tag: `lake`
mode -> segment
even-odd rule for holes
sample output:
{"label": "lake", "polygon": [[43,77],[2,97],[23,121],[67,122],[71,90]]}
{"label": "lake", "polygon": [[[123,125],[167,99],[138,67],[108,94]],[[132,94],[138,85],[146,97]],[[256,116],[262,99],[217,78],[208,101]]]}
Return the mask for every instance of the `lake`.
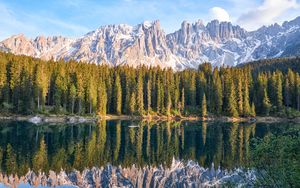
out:
{"label": "lake", "polygon": [[[135,166],[135,168],[155,167],[170,168],[174,160],[179,161],[183,164],[192,161],[204,169],[211,168],[222,170],[233,170],[239,167],[246,167],[251,148],[251,138],[261,138],[270,133],[276,134],[280,134],[285,130],[291,127],[300,126],[296,124],[286,123],[269,124],[263,123],[233,123],[211,122],[159,122],[161,123],[149,122],[112,120],[91,124],[45,124],[37,125],[26,122],[0,122],[0,168],[3,173],[14,174],[22,176],[27,174],[29,168],[36,171],[40,168],[48,174],[49,170],[59,173],[63,168],[66,172],[70,172],[74,169],[81,171],[88,168],[97,167],[104,167],[109,164],[115,167],[120,166],[123,168]],[[40,146],[44,144],[45,148]]]}

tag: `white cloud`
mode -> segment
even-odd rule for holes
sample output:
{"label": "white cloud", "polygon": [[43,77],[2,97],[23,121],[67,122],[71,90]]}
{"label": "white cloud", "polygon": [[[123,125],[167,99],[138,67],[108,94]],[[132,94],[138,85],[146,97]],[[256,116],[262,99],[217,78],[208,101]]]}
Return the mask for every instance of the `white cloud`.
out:
{"label": "white cloud", "polygon": [[241,15],[238,19],[237,22],[247,29],[250,30],[254,30],[263,25],[268,25],[280,20],[280,16],[284,15],[286,12],[292,9],[299,9],[299,5],[296,0],[264,0],[262,4],[256,8],[253,9],[246,13]]}
{"label": "white cloud", "polygon": [[210,19],[212,20],[216,19],[220,21],[230,21],[230,17],[227,11],[224,9],[220,7],[214,7],[212,8],[211,8],[209,12],[210,12]]}

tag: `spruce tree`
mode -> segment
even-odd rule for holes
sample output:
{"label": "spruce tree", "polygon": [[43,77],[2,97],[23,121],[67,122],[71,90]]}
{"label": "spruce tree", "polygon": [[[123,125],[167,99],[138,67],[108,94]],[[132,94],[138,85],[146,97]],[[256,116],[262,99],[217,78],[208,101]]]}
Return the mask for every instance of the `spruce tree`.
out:
{"label": "spruce tree", "polygon": [[84,97],[84,88],[83,75],[78,72],[76,72],[76,80],[77,96],[77,110],[78,114],[82,114],[83,113],[82,106],[83,101]]}
{"label": "spruce tree", "polygon": [[285,107],[288,108],[290,104],[290,94],[291,96],[290,89],[290,82],[288,78],[285,79],[284,95]]}
{"label": "spruce tree", "polygon": [[170,92],[168,92],[167,97],[166,113],[167,116],[170,116],[171,114],[172,103],[171,98]]}
{"label": "spruce tree", "polygon": [[98,93],[98,100],[97,98],[98,106],[97,104],[98,108],[98,115],[101,116],[105,116],[107,112],[107,96],[106,87],[104,82],[102,82],[99,84]]}
{"label": "spruce tree", "polygon": [[113,91],[114,96],[113,99],[114,111],[117,115],[121,115],[122,111],[121,113],[122,107],[122,90],[120,80],[119,74],[117,73],[116,72],[115,78],[114,93]]}
{"label": "spruce tree", "polygon": [[184,113],[185,109],[185,92],[184,88],[182,88],[181,95],[181,100],[180,105],[181,103],[180,108],[181,114]]}
{"label": "spruce tree", "polygon": [[136,96],[135,92],[132,92],[130,99],[129,106],[129,111],[130,115],[133,115],[135,113],[136,109]]}
{"label": "spruce tree", "polygon": [[109,74],[105,80],[105,83],[107,91],[107,112],[110,113],[115,113],[114,110],[115,110],[114,103],[114,94],[113,89],[114,91],[113,87],[114,88],[113,82],[113,78],[112,74]]}
{"label": "spruce tree", "polygon": [[34,91],[37,103],[37,107],[39,111],[41,108],[41,106],[44,106],[46,98],[46,94],[47,96],[49,86],[48,85],[48,78],[46,72],[46,71],[43,64],[41,63],[40,63],[36,65],[36,69],[34,75],[35,73],[34,80]]}
{"label": "spruce tree", "polygon": [[228,102],[228,107],[227,112],[228,110],[228,115],[233,117],[237,117],[239,116],[237,108],[237,103],[235,93],[235,87],[233,82],[231,81],[230,85]]}
{"label": "spruce tree", "polygon": [[4,102],[9,102],[5,100],[4,93],[4,89],[7,84],[7,67],[6,69],[7,63],[5,61],[1,60],[0,63],[0,104]]}
{"label": "spruce tree", "polygon": [[12,102],[15,111],[19,112],[20,100],[19,100],[21,95],[20,90],[20,76],[22,68],[19,62],[11,61],[8,66],[8,81],[10,89],[10,101]]}
{"label": "spruce tree", "polygon": [[195,75],[196,74],[192,73],[189,84],[189,104],[192,106],[196,106],[196,86],[195,79]]}
{"label": "spruce tree", "polygon": [[243,103],[243,112],[244,116],[249,116],[250,114],[250,112],[251,108],[250,110],[249,94],[249,86],[248,77],[245,78],[244,88]]}
{"label": "spruce tree", "polygon": [[219,75],[218,68],[215,68],[213,72],[213,97],[212,104],[214,104],[213,112],[217,115],[220,115],[222,112],[223,99],[222,86],[221,80]]}
{"label": "spruce tree", "polygon": [[281,76],[278,72],[277,74],[276,87],[276,93],[277,107],[277,111],[282,111],[283,107],[283,103],[282,88],[282,81]]}
{"label": "spruce tree", "polygon": [[265,115],[267,115],[268,116],[270,112],[271,106],[271,104],[268,96],[267,91],[265,88],[264,90],[263,105],[263,107]]}
{"label": "spruce tree", "polygon": [[161,84],[159,77],[157,80],[157,90],[156,88],[157,98],[156,104],[157,110],[156,108],[158,114],[159,113],[163,110],[162,109],[161,103],[162,99]]}
{"label": "spruce tree", "polygon": [[253,101],[251,105],[251,110],[250,115],[253,117],[257,116],[256,115],[255,103],[254,105]]}
{"label": "spruce tree", "polygon": [[76,88],[74,84],[71,84],[69,91],[70,102],[71,108],[71,112],[73,115],[75,107],[76,93],[77,93]]}
{"label": "spruce tree", "polygon": [[151,80],[149,79],[147,83],[147,110],[148,116],[150,114],[151,110]]}
{"label": "spruce tree", "polygon": [[137,90],[137,108],[139,115],[143,115],[144,111],[144,102],[143,87],[143,79],[142,74],[140,74],[138,75]]}
{"label": "spruce tree", "polygon": [[237,102],[238,100],[237,104],[238,102],[238,110],[239,114],[243,114],[244,113],[243,102],[244,104],[243,91],[243,86],[242,81],[240,76],[239,75],[238,82],[237,91],[238,95],[237,100],[238,98]]}
{"label": "spruce tree", "polygon": [[201,113],[202,117],[206,117],[207,115],[207,105],[205,92],[203,95],[201,107]]}
{"label": "spruce tree", "polygon": [[97,103],[97,92],[98,94],[96,86],[94,79],[95,78],[90,78],[87,91],[88,93],[88,97],[89,109],[89,113],[91,114],[95,108]]}

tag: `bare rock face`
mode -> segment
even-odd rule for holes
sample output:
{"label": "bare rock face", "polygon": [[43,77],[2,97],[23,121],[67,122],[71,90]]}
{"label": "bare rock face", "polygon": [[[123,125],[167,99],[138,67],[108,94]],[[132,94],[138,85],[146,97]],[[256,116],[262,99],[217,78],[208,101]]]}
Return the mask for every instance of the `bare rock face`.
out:
{"label": "bare rock face", "polygon": [[2,46],[7,49],[11,52],[18,55],[21,54],[25,54],[29,56],[34,56],[35,54],[35,49],[30,40],[26,38],[23,34],[18,34],[20,35],[15,35],[1,42],[1,46]]}
{"label": "bare rock face", "polygon": [[211,21],[205,26],[200,19],[194,23],[183,22],[179,30],[166,35],[162,29],[159,21],[148,22],[148,21],[133,27],[125,24],[103,26],[79,38],[75,39],[67,38],[59,36],[49,37],[40,36],[34,39],[28,39],[23,34],[13,36],[0,42],[0,50],[20,55],[21,54],[41,58],[45,60],[53,59],[57,60],[61,59],[68,60],[83,61],[88,63],[107,64],[112,66],[123,65],[137,66],[142,65],[151,66],[170,67],[177,70],[188,68],[197,68],[199,64],[209,61],[215,66],[227,65],[232,66],[242,63],[255,60],[269,58],[299,55],[300,41],[300,17],[291,21],[282,23],[282,25],[274,24],[268,27],[264,26],[255,31],[248,32],[239,26],[235,26],[228,22],[220,22],[216,20]]}
{"label": "bare rock face", "polygon": [[36,37],[35,39],[30,39],[26,38],[23,34],[18,34],[20,35],[15,35],[5,40],[0,43],[0,49],[19,55],[26,55],[41,58],[47,60],[52,59],[50,58],[59,59],[61,56],[62,51],[68,48],[68,46],[74,41],[71,39],[65,38],[60,36],[48,37],[47,38],[43,36]]}
{"label": "bare rock face", "polygon": [[233,65],[236,61],[234,54],[230,51],[237,51],[242,53],[243,46],[238,46],[238,42],[243,40],[247,37],[248,33],[243,29],[238,26],[234,26],[229,22],[220,22],[216,20],[209,22],[205,27],[200,19],[197,23],[191,24],[185,21],[181,25],[181,29],[173,33],[167,35],[167,42],[171,50],[175,55],[180,57],[183,62],[189,67],[194,68],[198,66],[199,62],[203,62],[208,61],[212,63],[217,66],[224,64],[229,65]]}

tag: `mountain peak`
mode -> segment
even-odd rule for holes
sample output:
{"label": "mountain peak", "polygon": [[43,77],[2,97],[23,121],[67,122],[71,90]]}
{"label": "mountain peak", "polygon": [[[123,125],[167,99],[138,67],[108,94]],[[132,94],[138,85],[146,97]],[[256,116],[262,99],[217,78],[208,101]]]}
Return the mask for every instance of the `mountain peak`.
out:
{"label": "mountain peak", "polygon": [[281,25],[286,28],[295,27],[295,26],[300,27],[300,16],[299,16],[294,19],[290,21],[286,21]]}
{"label": "mountain peak", "polygon": [[200,63],[210,61],[214,66],[225,65],[234,65],[254,60],[262,59],[266,58],[279,57],[285,54],[298,55],[287,53],[300,38],[300,17],[288,22],[284,22],[281,26],[277,24],[262,27],[256,31],[248,32],[239,26],[234,25],[230,22],[221,22],[217,20],[213,20],[204,25],[202,20],[198,20],[193,23],[187,21],[183,21],[179,30],[166,35],[161,28],[159,20],[151,21],[146,21],[135,26],[124,24],[102,26],[95,30],[88,33],[80,38],[74,39],[58,36],[47,37],[43,36],[39,36],[34,39],[29,39],[23,34],[14,35],[0,42],[0,50],[5,51],[9,51],[16,54],[22,54],[45,59],[63,59],[68,60],[72,59],[89,63],[105,63],[113,66],[126,64],[133,66],[143,65],[152,66],[171,67],[175,69],[192,68],[196,68]]}
{"label": "mountain peak", "polygon": [[145,28],[147,29],[151,27],[155,27],[160,28],[160,20],[156,20],[152,21],[145,20],[142,24],[139,25],[141,25]]}

